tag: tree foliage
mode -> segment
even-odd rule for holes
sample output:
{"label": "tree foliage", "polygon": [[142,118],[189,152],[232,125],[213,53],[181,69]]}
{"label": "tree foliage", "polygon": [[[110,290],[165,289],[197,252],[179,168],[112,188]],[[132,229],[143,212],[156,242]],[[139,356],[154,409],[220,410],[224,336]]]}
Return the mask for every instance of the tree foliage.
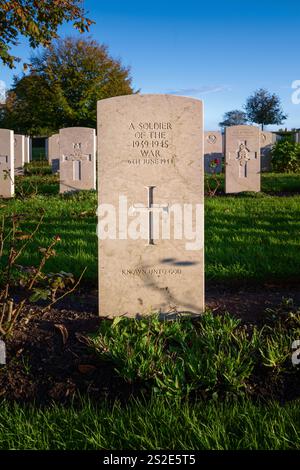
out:
{"label": "tree foliage", "polygon": [[261,124],[263,130],[265,125],[273,124],[274,125],[279,125],[283,123],[283,121],[287,119],[287,115],[283,112],[280,99],[278,95],[270,93],[268,90],[262,88],[255,91],[247,100],[245,107],[246,112],[248,120],[253,123]]}
{"label": "tree foliage", "polygon": [[233,110],[225,113],[223,117],[223,121],[219,123],[220,128],[221,127],[228,127],[236,125],[243,125],[247,123],[247,118],[246,113],[240,110]]}
{"label": "tree foliage", "polygon": [[63,40],[59,40],[46,49],[42,53],[31,58],[31,69],[29,74],[15,79],[12,89],[8,93],[6,103],[0,126],[11,128],[16,131],[31,134],[50,134],[63,127],[74,126],[81,126],[96,127],[96,105],[98,100],[120,95],[125,95],[133,93],[129,69],[123,66],[120,61],[112,58],[109,54],[106,46],[102,45],[91,39],[80,39],[68,38]]}
{"label": "tree foliage", "polygon": [[75,27],[81,32],[88,31],[93,21],[85,17],[85,12],[82,6],[82,0],[0,0],[0,58],[2,62],[12,68],[19,59],[11,54],[11,46],[17,45],[20,35],[28,38],[31,47],[34,48],[40,45],[44,46],[48,46],[53,39],[57,37],[57,29],[64,21],[72,21]]}

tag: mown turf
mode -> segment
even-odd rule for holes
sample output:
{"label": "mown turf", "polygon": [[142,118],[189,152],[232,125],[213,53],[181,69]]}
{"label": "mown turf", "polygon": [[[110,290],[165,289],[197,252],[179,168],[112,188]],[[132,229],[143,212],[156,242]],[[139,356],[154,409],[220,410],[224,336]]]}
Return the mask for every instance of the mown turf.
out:
{"label": "mown turf", "polygon": [[266,173],[262,175],[262,192],[300,192],[300,174],[296,174],[288,173],[284,174],[272,173]]}
{"label": "mown turf", "polygon": [[2,403],[0,410],[0,449],[57,450],[119,449],[146,450],[205,450],[266,449],[270,450],[287,449],[300,449],[300,402],[295,402],[282,406],[277,403],[261,404],[254,404],[248,401],[218,403],[212,401],[193,404],[171,400],[153,398],[149,403],[131,402],[124,408],[117,402],[111,407],[103,403],[97,407],[85,400],[81,409],[67,408],[58,405],[44,410]]}
{"label": "mown turf", "polygon": [[36,195],[29,199],[12,201],[7,204],[6,208],[2,208],[3,213],[15,214],[13,213],[23,214],[25,218],[22,224],[23,232],[29,233],[33,231],[42,214],[44,214],[43,222],[33,241],[28,246],[26,250],[18,262],[25,265],[36,265],[40,257],[39,247],[47,247],[56,235],[61,236],[61,242],[56,245],[56,256],[50,259],[45,267],[48,272],[58,272],[62,270],[72,273],[77,276],[87,267],[85,279],[94,280],[95,284],[97,279],[97,247],[96,224],[96,191],[78,193],[71,196],[54,196]]}
{"label": "mown turf", "polygon": [[[169,400],[160,395],[146,402],[131,401],[125,406],[117,402],[113,405],[102,401],[97,407],[84,398],[82,407],[64,407],[57,405],[42,409],[4,403],[0,404],[0,449],[25,449],[56,450],[79,449],[162,449],[166,450],[221,449],[300,449],[300,402],[296,401],[283,406],[275,402],[263,403],[254,403],[246,399],[226,399],[222,403],[217,400],[193,402],[179,400],[173,397]],[[289,278],[300,278],[300,195],[282,197],[269,194],[244,194],[239,196],[206,198],[206,277],[212,280],[255,280],[259,283],[264,279],[278,278],[285,281]],[[57,256],[49,260],[46,271],[69,271],[78,276],[87,265],[86,278],[91,285],[97,283],[96,191],[83,192],[70,196],[60,196],[56,194],[58,190],[57,179],[51,176],[18,179],[17,184],[18,198],[12,201],[0,201],[0,213],[6,214],[24,214],[23,231],[31,231],[44,211],[44,222],[35,239],[18,262],[29,265],[37,264],[40,255],[37,248],[47,246],[55,235],[60,235],[62,241],[56,246]],[[300,176],[288,175],[263,175],[263,188],[267,187],[269,192],[297,192]]]}
{"label": "mown turf", "polygon": [[238,198],[234,197],[222,198],[211,198],[206,200],[205,236],[206,272],[207,279],[254,279],[258,280],[269,279],[275,279],[300,278],[300,196],[288,197],[266,196],[242,196]]}
{"label": "mown turf", "polygon": [[[285,193],[300,193],[300,174],[286,173],[263,173],[261,176],[261,191],[264,193],[276,193],[280,192]],[[224,179],[224,174],[218,174],[217,177],[220,183],[219,191],[224,192],[224,188],[225,184]],[[205,189],[208,190],[207,182],[210,182],[210,186],[213,188],[215,187],[215,183],[213,181],[211,176],[207,175],[205,177]]]}
{"label": "mown turf", "polygon": [[[205,232],[206,278],[213,280],[261,280],[300,278],[300,195],[288,196],[273,196],[269,194],[244,193],[238,196],[205,198]],[[97,200],[95,191],[82,192],[69,196],[62,196],[55,194],[58,190],[57,178],[51,175],[25,177],[17,180],[17,199],[10,201],[1,200],[0,213],[18,213],[27,214],[29,222],[23,224],[25,230],[32,230],[41,211],[45,211],[45,220],[34,242],[30,244],[20,263],[33,265],[39,258],[38,247],[47,245],[56,234],[61,235],[62,241],[57,247],[57,256],[48,262],[48,271],[68,271],[78,276],[87,265],[85,279],[97,283],[97,257],[96,214]],[[263,175],[263,180],[272,189],[295,188],[300,180],[300,175],[269,175]]]}

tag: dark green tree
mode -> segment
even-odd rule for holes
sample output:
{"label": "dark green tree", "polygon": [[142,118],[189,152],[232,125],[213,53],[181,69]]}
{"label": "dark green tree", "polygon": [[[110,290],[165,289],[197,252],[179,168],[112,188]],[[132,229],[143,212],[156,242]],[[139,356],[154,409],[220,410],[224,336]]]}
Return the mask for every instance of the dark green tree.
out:
{"label": "dark green tree", "polygon": [[81,32],[89,31],[89,26],[94,22],[85,17],[85,12],[82,6],[83,2],[79,0],[0,0],[0,60],[5,64],[12,68],[19,59],[11,54],[11,46],[17,45],[20,36],[26,37],[29,41],[30,46],[34,48],[40,45],[44,46],[48,46],[54,38],[57,38],[57,29],[64,21],[72,21],[75,27]]}
{"label": "dark green tree", "polygon": [[247,118],[246,113],[240,110],[233,110],[225,113],[223,117],[223,121],[219,123],[219,126],[223,128],[232,126],[237,125],[243,125],[247,123]]}
{"label": "dark green tree", "polygon": [[280,125],[287,119],[287,115],[283,112],[280,99],[278,95],[270,93],[268,90],[262,88],[255,91],[247,100],[245,107],[246,112],[248,121],[253,123],[260,124],[263,130],[265,125]]}
{"label": "dark green tree", "polygon": [[129,69],[123,66],[120,61],[112,58],[109,54],[106,46],[102,45],[91,39],[80,39],[68,38],[63,40],[59,40],[46,49],[42,53],[31,58],[31,69],[29,74],[15,79],[12,89],[8,92],[5,109],[0,123],[0,127],[8,127],[20,132],[31,134],[50,134],[63,127],[74,126],[81,126],[96,127],[96,105],[98,100],[120,95],[125,95],[133,93]]}

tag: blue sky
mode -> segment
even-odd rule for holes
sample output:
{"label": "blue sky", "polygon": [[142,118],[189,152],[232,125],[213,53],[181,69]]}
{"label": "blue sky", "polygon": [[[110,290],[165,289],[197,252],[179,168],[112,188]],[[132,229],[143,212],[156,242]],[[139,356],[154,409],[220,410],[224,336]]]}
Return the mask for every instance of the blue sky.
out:
{"label": "blue sky", "polygon": [[[236,0],[205,2],[191,0],[181,1],[150,1],[87,0],[83,3],[89,12],[89,17],[97,22],[92,27],[90,33],[97,40],[108,45],[111,55],[121,59],[124,64],[130,66],[134,87],[144,93],[171,93],[203,99],[205,106],[205,126],[207,130],[216,129],[225,111],[242,107],[246,99],[255,89],[263,87],[280,95],[285,112],[289,115],[284,127],[300,127],[300,105],[293,104],[291,98],[293,92],[291,85],[294,80],[300,80],[300,3],[295,0],[286,0],[282,2],[267,0],[253,0],[246,2]],[[0,78],[9,86],[15,73],[20,73],[20,67],[12,72],[7,68],[1,67]],[[15,48],[14,52],[26,60],[31,52],[24,40],[19,47]],[[71,25],[65,25],[59,29],[62,36],[77,34]]]}

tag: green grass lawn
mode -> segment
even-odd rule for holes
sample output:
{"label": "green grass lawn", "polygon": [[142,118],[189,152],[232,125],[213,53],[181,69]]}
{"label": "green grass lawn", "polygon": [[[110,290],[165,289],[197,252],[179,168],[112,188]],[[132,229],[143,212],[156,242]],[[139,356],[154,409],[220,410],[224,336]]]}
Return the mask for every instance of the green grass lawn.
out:
{"label": "green grass lawn", "polygon": [[[261,191],[265,193],[286,192],[300,192],[300,174],[286,173],[282,174],[274,173],[262,173],[261,178]],[[224,191],[225,182],[224,181],[224,174],[218,174],[217,179],[221,182],[219,190]],[[207,190],[207,181],[211,182],[212,187],[215,187],[214,183],[211,181],[211,177],[209,175],[205,175],[205,187]]]}
{"label": "green grass lawn", "polygon": [[280,191],[285,192],[300,192],[300,174],[295,174],[287,173],[283,174],[273,173],[262,173],[262,192],[276,192]]}
{"label": "green grass lawn", "polygon": [[[26,265],[36,265],[40,258],[39,247],[47,247],[56,235],[61,236],[61,241],[56,247],[57,255],[49,260],[47,264],[48,272],[57,272],[63,270],[72,273],[78,277],[87,265],[87,269],[85,279],[97,283],[97,257],[96,214],[96,191],[78,193],[71,196],[47,195],[36,195],[30,199],[10,201],[2,210],[9,214],[20,213],[27,216],[23,224],[23,231],[28,232],[33,231],[43,212],[44,220],[36,236],[18,262]],[[50,192],[49,188],[45,182],[46,189]]]}
{"label": "green grass lawn", "polygon": [[206,199],[205,239],[206,269],[206,278],[218,280],[223,279],[255,279],[259,280],[268,279],[285,279],[295,277],[300,278],[300,196],[288,197],[267,196],[261,197],[249,196],[220,198],[216,197]]}
{"label": "green grass lawn", "polygon": [[[239,196],[205,198],[205,232],[206,278],[214,280],[236,280],[255,279],[259,282],[266,279],[275,279],[300,278],[300,195],[288,196],[273,196],[267,193],[246,193]],[[3,213],[18,213],[27,214],[29,222],[24,225],[25,230],[33,229],[41,211],[45,211],[45,219],[34,242],[32,242],[20,262],[31,265],[37,262],[39,257],[38,250],[39,246],[46,246],[55,235],[61,235],[62,241],[57,247],[57,256],[48,262],[48,271],[68,271],[78,276],[87,265],[85,279],[97,285],[97,261],[96,212],[97,200],[95,191],[83,192],[68,196],[59,196],[57,177],[51,175],[22,177],[17,179],[16,191],[19,197],[11,201],[2,201],[1,209]],[[300,185],[300,175],[263,174],[263,186],[280,191],[295,191]]]}
{"label": "green grass lawn", "polygon": [[247,400],[226,403],[204,402],[194,404],[172,400],[154,398],[149,402],[145,403],[137,401],[121,406],[118,402],[111,406],[103,402],[97,407],[86,400],[81,408],[55,406],[45,409],[15,405],[2,404],[0,410],[0,449],[37,450],[97,450],[101,449],[120,450],[126,449],[137,450],[208,450],[263,449],[272,450],[300,449],[300,434],[299,430],[300,414],[300,401],[281,406],[277,403],[261,404],[254,404]]}
{"label": "green grass lawn", "polygon": [[[1,402],[0,411],[0,449],[78,449],[168,449],[172,450],[215,449],[300,449],[300,401],[295,401],[282,405],[274,401],[255,402],[249,398],[251,394],[240,395],[240,383],[248,390],[249,381],[258,368],[274,369],[274,377],[298,375],[290,363],[291,341],[299,338],[299,319],[294,314],[288,318],[296,325],[292,332],[274,331],[275,336],[266,340],[262,337],[253,354],[247,348],[247,331],[240,327],[240,337],[227,326],[215,326],[219,318],[203,316],[202,321],[206,319],[208,331],[203,334],[202,352],[200,345],[198,353],[205,356],[205,363],[192,353],[184,363],[189,370],[212,361],[196,383],[204,389],[207,399],[188,399],[177,391],[182,389],[179,375],[182,362],[173,360],[175,352],[189,355],[190,346],[186,347],[185,331],[180,335],[175,326],[167,324],[170,361],[157,357],[157,343],[153,350],[153,359],[142,344],[143,335],[147,337],[146,347],[151,347],[148,330],[138,337],[119,330],[123,324],[117,323],[118,334],[109,324],[99,340],[121,376],[141,380],[139,369],[145,371],[154,364],[157,370],[157,382],[162,388],[163,394],[156,383],[152,397],[146,401],[130,400],[124,405],[103,400],[97,405],[84,398],[81,406],[54,406],[43,408]],[[260,284],[262,280],[300,278],[300,175],[285,175],[263,174],[262,179],[263,192],[258,194],[247,193],[236,196],[216,196],[205,200],[205,229],[206,279],[217,281],[254,280]],[[44,174],[17,178],[15,200],[0,200],[0,214],[20,214],[24,215],[23,232],[31,232],[44,212],[44,221],[36,236],[18,262],[27,265],[37,265],[40,255],[38,249],[49,245],[54,236],[60,235],[62,241],[56,245],[57,256],[50,259],[46,268],[47,272],[70,271],[78,277],[86,266],[85,280],[92,286],[97,286],[97,252],[96,219],[97,195],[95,191],[82,192],[71,195],[58,195],[58,177]],[[209,393],[205,381],[216,369],[215,382]],[[127,353],[132,348],[143,348],[135,356],[136,362]],[[144,328],[142,321],[128,324],[128,328]],[[226,384],[226,394],[219,394],[221,380]],[[285,196],[271,195],[275,192],[290,193]],[[170,341],[170,328],[173,332],[175,344]],[[161,337],[160,323],[154,330]],[[232,383],[236,384],[237,393],[233,393]],[[164,346],[161,350],[167,355],[168,349]],[[178,346],[181,337],[182,352]],[[227,343],[223,337],[223,333],[227,335]],[[185,385],[185,373],[181,376]],[[270,336],[274,330],[269,326]],[[186,336],[191,339],[190,331]]]}

